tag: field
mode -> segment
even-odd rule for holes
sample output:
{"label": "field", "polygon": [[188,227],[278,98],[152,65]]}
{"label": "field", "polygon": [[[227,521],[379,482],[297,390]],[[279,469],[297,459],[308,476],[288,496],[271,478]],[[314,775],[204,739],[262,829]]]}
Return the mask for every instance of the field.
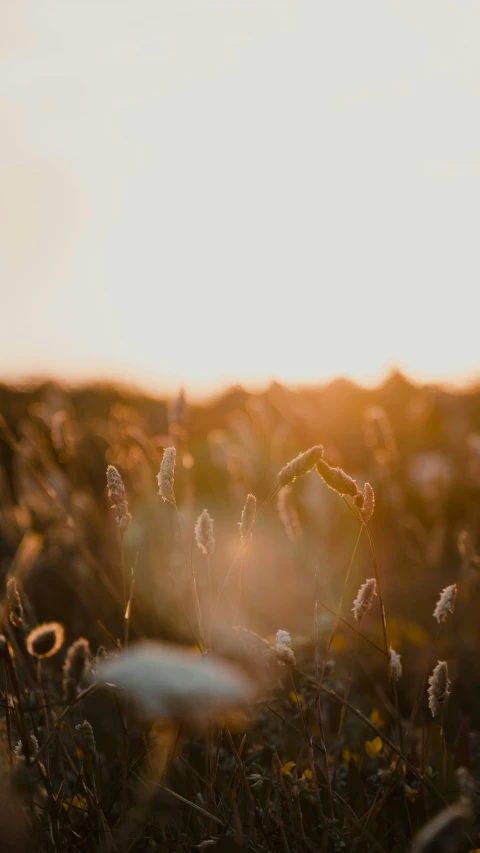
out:
{"label": "field", "polygon": [[3,602],[0,644],[0,853],[214,851],[424,852],[471,851],[480,847],[477,781],[480,777],[480,555],[480,391],[458,392],[415,386],[396,373],[378,389],[366,390],[341,379],[321,388],[292,390],[277,384],[256,395],[234,387],[208,404],[191,404],[182,394],[167,402],[113,387],[63,388],[53,382],[26,389],[0,387],[0,558]]}

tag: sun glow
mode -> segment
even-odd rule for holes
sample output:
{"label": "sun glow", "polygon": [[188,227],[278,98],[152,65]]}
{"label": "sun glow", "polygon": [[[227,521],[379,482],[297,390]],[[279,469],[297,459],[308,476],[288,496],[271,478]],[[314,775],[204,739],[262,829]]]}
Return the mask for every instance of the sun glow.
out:
{"label": "sun glow", "polygon": [[387,4],[371,0],[347,6],[310,0],[191,0],[64,4],[49,0],[40,9],[20,0],[3,8],[0,105],[4,133],[0,142],[0,259],[2,278],[1,374],[6,377],[52,374],[74,380],[105,377],[170,390],[183,383],[191,393],[207,393],[234,381],[258,386],[274,378],[289,383],[322,381],[341,374],[371,384],[395,366],[422,380],[467,381],[478,377],[478,250],[477,227],[480,62],[476,44],[464,36],[480,26],[480,8],[419,0]]}

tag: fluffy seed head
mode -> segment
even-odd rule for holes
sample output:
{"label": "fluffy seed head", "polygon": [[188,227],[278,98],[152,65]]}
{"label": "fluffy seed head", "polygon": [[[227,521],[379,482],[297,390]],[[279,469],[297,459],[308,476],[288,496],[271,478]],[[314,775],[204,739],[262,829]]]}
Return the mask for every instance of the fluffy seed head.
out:
{"label": "fluffy seed head", "polygon": [[247,497],[246,503],[241,515],[241,521],[239,524],[241,540],[245,542],[250,533],[255,519],[256,511],[256,499],[254,495],[250,494]]}
{"label": "fluffy seed head", "polygon": [[82,731],[85,740],[85,744],[88,752],[92,755],[96,753],[96,743],[92,727],[90,723],[86,719],[80,724],[76,725],[76,730]]}
{"label": "fluffy seed head", "polygon": [[353,611],[355,619],[360,622],[368,611],[371,609],[373,602],[374,596],[376,596],[376,580],[373,578],[367,579],[364,584],[360,586],[356,599],[354,601]]}
{"label": "fluffy seed head", "polygon": [[204,509],[199,516],[195,525],[195,534],[196,544],[205,555],[209,556],[213,554],[215,546],[215,539],[213,533],[213,520],[206,509]]}
{"label": "fluffy seed head", "polygon": [[436,619],[438,623],[446,621],[449,614],[453,614],[454,610],[457,592],[457,588],[456,584],[445,587],[442,591],[439,599],[434,610],[433,615]]}
{"label": "fluffy seed head", "polygon": [[176,452],[174,446],[165,448],[161,464],[160,470],[157,476],[158,485],[159,489],[159,493],[163,500],[174,504],[174,493],[173,489],[174,483],[174,473]]}
{"label": "fluffy seed head", "polygon": [[62,625],[55,622],[41,624],[36,627],[30,632],[26,638],[26,647],[29,654],[38,658],[45,658],[53,656],[60,648],[64,641],[64,629]]}
{"label": "fluffy seed head", "polygon": [[277,630],[275,649],[277,655],[277,659],[282,663],[293,665],[295,664],[295,658],[292,646],[291,636],[286,630]]}
{"label": "fluffy seed head", "polygon": [[428,699],[428,703],[433,717],[437,716],[442,706],[450,694],[450,689],[451,683],[448,677],[448,667],[446,661],[439,661],[434,669],[432,674],[429,678]]}
{"label": "fluffy seed head", "polygon": [[323,455],[323,446],[317,445],[302,453],[285,465],[278,474],[278,482],[281,487],[285,486],[292,482],[297,477],[302,476],[309,472]]}
{"label": "fluffy seed head", "polygon": [[113,465],[107,466],[107,485],[108,497],[111,502],[111,506],[115,511],[117,522],[121,533],[124,533],[128,527],[131,517],[128,508],[128,504],[124,484],[121,475]]}
{"label": "fluffy seed head", "polygon": [[[22,740],[19,740],[16,745],[14,749],[14,753],[16,757],[17,761],[24,761],[25,757]],[[39,748],[38,739],[32,734],[29,735],[30,741],[30,753],[33,757],[37,755]]]}
{"label": "fluffy seed head", "polygon": [[341,495],[348,495],[355,498],[358,495],[359,491],[354,480],[347,475],[340,467],[334,468],[330,467],[324,460],[319,460],[316,464],[317,471],[328,487],[335,491]]}
{"label": "fluffy seed head", "polygon": [[284,486],[279,491],[277,497],[277,510],[281,521],[285,529],[286,534],[291,541],[297,540],[302,534],[302,530],[299,517],[293,499],[292,490],[291,486]]}
{"label": "fluffy seed head", "polygon": [[9,615],[10,621],[15,628],[21,628],[23,624],[23,606],[17,588],[15,578],[13,577],[8,580],[6,587],[7,589],[7,596]]}
{"label": "fluffy seed head", "polygon": [[63,688],[68,701],[73,701],[76,697],[86,672],[90,656],[90,650],[88,641],[83,638],[79,638],[68,648],[63,668]]}
{"label": "fluffy seed head", "polygon": [[219,659],[199,655],[183,649],[162,644],[145,642],[129,648],[117,656],[100,663],[96,672],[100,680],[124,689],[136,699],[146,718],[157,720],[170,720],[201,725],[213,719],[218,714],[243,706],[255,697],[254,683],[236,668]]}
{"label": "fluffy seed head", "polygon": [[402,675],[402,670],[401,657],[390,645],[389,654],[389,660],[390,672],[392,677],[396,682],[400,679]]}
{"label": "fluffy seed head", "polygon": [[369,521],[373,515],[375,504],[375,500],[374,491],[370,483],[366,482],[364,486],[363,494],[357,496],[361,499],[359,505],[362,517],[365,522]]}

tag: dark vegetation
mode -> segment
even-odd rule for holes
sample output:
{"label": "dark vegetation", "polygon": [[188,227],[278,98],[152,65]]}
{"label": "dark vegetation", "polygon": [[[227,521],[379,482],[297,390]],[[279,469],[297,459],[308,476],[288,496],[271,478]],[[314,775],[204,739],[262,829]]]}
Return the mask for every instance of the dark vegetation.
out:
{"label": "dark vegetation", "polygon": [[[416,387],[396,373],[380,388],[367,391],[341,379],[323,388],[294,391],[275,384],[259,395],[234,388],[209,404],[193,405],[181,398],[167,402],[109,387],[64,389],[52,382],[33,389],[0,388],[0,565],[4,602],[0,646],[1,710],[0,847],[2,851],[230,851],[404,851],[422,827],[449,804],[455,807],[415,850],[468,851],[479,847],[476,786],[480,775],[480,674],[479,637],[480,561],[480,391],[456,393],[433,387]],[[93,687],[97,661],[145,637],[194,647],[199,637],[192,564],[204,619],[228,628],[239,624],[274,643],[279,628],[291,633],[296,665],[271,662],[262,693],[245,715],[192,727],[187,720],[144,722],[113,693]],[[376,497],[374,517],[364,526],[352,501],[327,488],[315,470],[293,482],[289,496],[290,525],[279,517],[275,492],[278,471],[300,452],[322,443],[327,464],[341,467],[360,487],[370,481]],[[123,477],[132,520],[122,542],[106,493],[106,465],[114,465]],[[26,649],[29,632],[44,621],[62,625],[65,638],[55,655],[38,659]],[[432,718],[427,699],[427,679],[438,660],[447,662],[452,687],[440,716]],[[355,622],[351,608],[360,585],[375,575],[377,561],[386,618],[383,626],[379,596],[361,623]],[[165,446],[176,446],[175,507],[160,500],[156,478]],[[216,548],[208,564],[194,542],[194,523],[205,506],[214,520]],[[66,688],[63,668],[67,649],[81,637],[88,641],[90,660],[79,666],[74,688]],[[256,495],[258,511],[251,541],[241,550],[238,524],[248,493]],[[453,583],[458,587],[455,612],[439,625],[432,615],[442,589]],[[401,656],[404,674],[397,683],[389,675],[387,648],[391,645]],[[210,652],[222,656],[222,641],[212,640]],[[125,636],[124,595],[130,602]],[[246,672],[259,661],[242,661]]]}

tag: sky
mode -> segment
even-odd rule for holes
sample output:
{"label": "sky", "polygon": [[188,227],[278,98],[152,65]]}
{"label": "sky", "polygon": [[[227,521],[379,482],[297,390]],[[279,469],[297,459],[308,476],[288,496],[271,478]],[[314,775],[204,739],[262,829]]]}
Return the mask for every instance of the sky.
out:
{"label": "sky", "polygon": [[0,14],[0,378],[50,374],[78,381],[103,377],[160,390],[183,387],[201,394],[230,383],[261,384],[273,379],[291,383],[324,381],[341,374],[371,384],[395,365],[420,381],[467,381],[479,377],[480,171],[480,3],[473,0],[150,0],[2,0]]}

